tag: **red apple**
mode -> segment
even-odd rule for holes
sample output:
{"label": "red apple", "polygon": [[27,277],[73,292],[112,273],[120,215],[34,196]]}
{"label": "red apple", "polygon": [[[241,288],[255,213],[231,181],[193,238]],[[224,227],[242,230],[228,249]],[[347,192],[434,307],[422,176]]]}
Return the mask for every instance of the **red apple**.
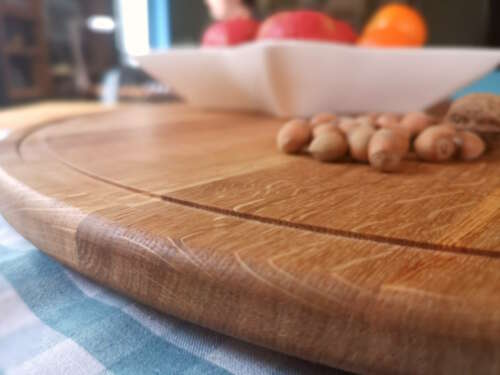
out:
{"label": "red apple", "polygon": [[240,44],[255,39],[255,37],[259,28],[259,23],[252,19],[246,18],[238,18],[240,19],[235,19],[218,22],[210,26],[203,34],[202,43],[203,46],[228,46]]}
{"label": "red apple", "polygon": [[346,23],[342,21],[336,21],[324,13],[313,11],[305,11],[291,11],[279,12],[265,20],[261,25],[257,37],[259,39],[299,39],[318,40],[349,43],[354,43],[356,37],[352,28]]}
{"label": "red apple", "polygon": [[337,33],[339,40],[337,41],[342,42],[350,43],[354,44],[358,40],[358,35],[357,34],[349,23],[341,20],[335,20],[335,22],[337,30]]}

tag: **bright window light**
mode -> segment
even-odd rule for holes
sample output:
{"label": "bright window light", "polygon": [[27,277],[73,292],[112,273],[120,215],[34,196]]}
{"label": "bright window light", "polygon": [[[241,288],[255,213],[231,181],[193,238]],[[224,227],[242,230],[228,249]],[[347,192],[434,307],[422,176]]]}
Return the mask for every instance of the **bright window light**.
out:
{"label": "bright window light", "polygon": [[140,0],[117,0],[117,8],[120,25],[119,26],[121,37],[122,50],[125,55],[132,56],[142,55],[148,53],[150,49],[149,44],[148,13],[148,2]]}
{"label": "bright window light", "polygon": [[112,32],[115,28],[115,24],[114,20],[110,17],[105,15],[93,15],[88,18],[86,23],[88,28],[93,31],[103,33],[108,33]]}

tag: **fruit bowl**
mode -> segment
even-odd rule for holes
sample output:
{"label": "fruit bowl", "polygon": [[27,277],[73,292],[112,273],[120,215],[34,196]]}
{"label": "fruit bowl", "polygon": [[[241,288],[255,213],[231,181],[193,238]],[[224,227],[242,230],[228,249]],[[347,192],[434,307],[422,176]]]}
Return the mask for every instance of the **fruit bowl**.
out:
{"label": "fruit bowl", "polygon": [[323,111],[346,112],[384,111],[403,112],[423,109],[443,99],[492,70],[500,63],[500,50],[455,48],[367,48],[322,42],[302,41],[270,41],[250,42],[236,47],[214,48],[185,47],[153,52],[136,58],[142,68],[151,75],[174,90],[192,105],[210,109],[263,111],[279,116],[307,116]]}

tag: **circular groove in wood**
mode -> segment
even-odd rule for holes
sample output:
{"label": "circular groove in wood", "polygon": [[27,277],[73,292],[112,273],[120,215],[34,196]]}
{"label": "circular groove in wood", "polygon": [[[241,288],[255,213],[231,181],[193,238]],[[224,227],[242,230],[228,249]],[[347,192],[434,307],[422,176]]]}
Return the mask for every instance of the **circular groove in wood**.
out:
{"label": "circular groove in wood", "polygon": [[[273,148],[272,139],[279,123],[263,117],[251,119],[243,114],[207,113],[183,107],[141,105],[141,111],[125,108],[114,114],[83,116],[78,120],[67,119],[52,129],[54,122],[14,134],[0,145],[0,191],[5,198],[1,210],[11,224],[43,251],[91,278],[160,310],[235,337],[293,355],[357,372],[428,374],[440,369],[444,373],[496,373],[500,362],[500,298],[498,294],[500,271],[498,225],[500,217],[500,176],[491,175],[500,152],[489,153],[481,163],[440,165],[419,164],[406,178],[412,182],[408,189],[398,188],[404,176],[374,174],[362,165],[322,165],[303,158],[282,156]],[[355,226],[385,217],[388,207],[395,207],[394,198],[410,201],[418,196],[418,204],[411,203],[375,231]],[[442,226],[444,217],[453,222],[434,237],[428,229],[434,226],[432,220],[417,227],[428,214]],[[224,163],[225,152],[205,143],[227,142],[230,163]],[[195,180],[182,175],[179,163],[193,167]],[[271,208],[244,204],[255,198],[262,198]],[[210,163],[219,163],[221,178],[213,179]],[[207,160],[191,158],[197,146],[207,155]],[[431,208],[419,198],[438,195]],[[352,205],[359,216],[352,216],[341,206]],[[399,220],[409,219],[410,229],[397,225]],[[331,217],[318,211],[338,208]],[[284,177],[290,184],[273,184]],[[342,178],[331,181],[329,171]],[[196,135],[208,125],[201,138]],[[128,147],[134,155],[127,159]]]}
{"label": "circular groove in wood", "polygon": [[[181,199],[167,195],[160,195],[130,186],[124,185],[118,182],[96,175],[77,166],[63,159],[52,149],[51,151],[54,157],[61,163],[70,168],[91,178],[116,187],[172,203],[191,208],[224,215],[240,219],[253,221],[265,224],[293,228],[300,230],[340,237],[365,241],[370,241],[402,246],[418,250],[433,251],[447,253],[459,254],[483,257],[500,258],[500,251],[468,247],[459,247],[451,245],[446,245],[421,241],[414,241],[403,238],[381,236],[343,230],[276,219],[268,217],[230,210],[214,206],[206,205]],[[22,144],[28,137],[41,130],[48,127],[56,126],[60,123],[64,123],[64,119],[59,122],[53,123],[42,124],[31,129],[20,139],[17,145],[17,152],[22,159],[22,154],[20,151]],[[81,117],[87,118],[100,115],[101,114],[88,114]]]}

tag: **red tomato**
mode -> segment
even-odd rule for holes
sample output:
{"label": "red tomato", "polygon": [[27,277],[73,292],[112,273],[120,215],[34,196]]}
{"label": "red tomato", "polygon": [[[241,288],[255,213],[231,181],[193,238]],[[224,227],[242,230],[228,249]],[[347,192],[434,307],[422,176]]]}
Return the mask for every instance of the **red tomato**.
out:
{"label": "red tomato", "polygon": [[314,11],[287,11],[277,13],[267,19],[262,23],[257,36],[258,39],[298,39],[317,40],[354,43],[355,38],[355,34],[351,27],[346,23],[342,21],[337,21],[323,13]]}
{"label": "red tomato", "polygon": [[255,37],[259,28],[259,23],[252,19],[241,18],[239,19],[235,19],[218,22],[210,26],[203,34],[202,43],[203,46],[227,46],[240,44],[255,39]]}

